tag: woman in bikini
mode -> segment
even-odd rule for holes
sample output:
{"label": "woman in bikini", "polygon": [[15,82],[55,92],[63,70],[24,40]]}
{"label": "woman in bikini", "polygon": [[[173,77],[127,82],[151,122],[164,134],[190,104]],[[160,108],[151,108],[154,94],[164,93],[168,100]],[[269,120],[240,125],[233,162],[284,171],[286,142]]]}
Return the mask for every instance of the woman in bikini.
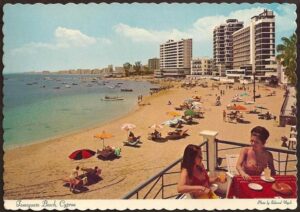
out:
{"label": "woman in bikini", "polygon": [[210,184],[221,180],[217,177],[209,177],[205,168],[202,162],[202,153],[200,147],[195,145],[189,144],[185,149],[183,159],[181,166],[181,172],[179,182],[177,187],[178,193],[191,193],[192,198],[201,199],[213,199],[218,197],[210,188]]}
{"label": "woman in bikini", "polygon": [[271,171],[271,176],[276,174],[273,161],[273,154],[265,149],[265,144],[269,136],[269,132],[264,127],[258,126],[251,130],[251,147],[244,147],[240,152],[239,158],[236,166],[237,170],[242,177],[247,180],[251,180],[251,176],[257,176],[261,175],[265,168],[268,167]]}

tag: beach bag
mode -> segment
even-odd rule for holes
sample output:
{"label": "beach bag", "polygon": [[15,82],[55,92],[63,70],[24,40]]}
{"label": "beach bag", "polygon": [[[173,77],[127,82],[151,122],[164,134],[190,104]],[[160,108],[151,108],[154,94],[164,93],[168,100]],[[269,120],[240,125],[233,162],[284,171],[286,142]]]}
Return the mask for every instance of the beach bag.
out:
{"label": "beach bag", "polygon": [[118,157],[119,157],[121,152],[121,148],[120,147],[116,147],[118,148],[115,148],[114,154]]}

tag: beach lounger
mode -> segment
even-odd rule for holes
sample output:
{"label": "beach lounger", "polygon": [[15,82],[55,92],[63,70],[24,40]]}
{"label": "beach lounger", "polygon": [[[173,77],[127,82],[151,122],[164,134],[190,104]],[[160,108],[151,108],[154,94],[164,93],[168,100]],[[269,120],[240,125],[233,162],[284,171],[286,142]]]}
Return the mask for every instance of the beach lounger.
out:
{"label": "beach lounger", "polygon": [[167,138],[171,140],[177,140],[185,137],[189,134],[187,134],[188,129],[186,130],[177,132],[175,131],[176,132],[172,131],[174,132],[169,132]]}
{"label": "beach lounger", "polygon": [[112,160],[118,157],[115,153],[115,150],[111,149],[111,150],[108,149],[104,149],[100,151],[98,149],[97,154],[98,154],[97,157],[98,159],[105,160]]}
{"label": "beach lounger", "polygon": [[139,136],[133,141],[127,141],[123,142],[124,146],[129,146],[140,147],[139,143],[140,145],[142,142],[140,140],[140,136]]}

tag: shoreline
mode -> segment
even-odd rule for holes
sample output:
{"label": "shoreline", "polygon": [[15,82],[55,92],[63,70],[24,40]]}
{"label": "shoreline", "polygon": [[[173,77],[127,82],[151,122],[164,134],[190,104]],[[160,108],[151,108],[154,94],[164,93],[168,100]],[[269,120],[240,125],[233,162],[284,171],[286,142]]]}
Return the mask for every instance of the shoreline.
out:
{"label": "shoreline", "polygon": [[[5,147],[4,142],[3,143],[3,150],[6,151],[10,151],[12,150],[30,146],[42,143],[44,143],[74,135],[82,133],[86,131],[90,131],[105,125],[116,121],[122,118],[124,118],[128,116],[132,113],[138,110],[140,106],[136,103],[128,112],[117,117],[112,118],[99,123],[88,124],[89,126],[82,128],[73,129],[67,130],[56,135],[41,139],[26,141],[25,143],[19,144],[15,144],[9,145]],[[111,81],[118,80],[131,81],[150,82],[152,85],[151,81],[151,79],[143,78],[143,77],[136,79],[136,77],[129,77],[125,78],[105,78],[102,80],[113,80]],[[152,95],[148,94],[144,96],[145,99],[151,96]],[[84,75],[82,74],[67,74],[70,75]],[[44,75],[46,74],[38,73],[34,73],[40,75]],[[19,74],[25,74],[23,73],[16,73]]]}
{"label": "shoreline", "polygon": [[[100,123],[91,124],[90,127],[86,127],[74,130],[70,130],[69,132],[64,132],[58,135],[49,137],[50,138],[41,139],[33,141],[27,142],[29,143],[24,144],[9,146],[4,148],[4,141],[3,146],[3,150],[6,151],[12,151],[16,149],[31,147],[32,146],[50,142],[61,139],[79,134],[90,131],[95,130],[109,124],[113,123],[131,116],[134,113],[141,109],[144,105],[141,105],[135,104],[128,112],[118,117],[113,118]],[[156,97],[152,95],[145,95],[147,96],[143,96],[143,103],[145,100],[149,101],[154,98]],[[126,79],[128,80],[135,81],[134,79]]]}

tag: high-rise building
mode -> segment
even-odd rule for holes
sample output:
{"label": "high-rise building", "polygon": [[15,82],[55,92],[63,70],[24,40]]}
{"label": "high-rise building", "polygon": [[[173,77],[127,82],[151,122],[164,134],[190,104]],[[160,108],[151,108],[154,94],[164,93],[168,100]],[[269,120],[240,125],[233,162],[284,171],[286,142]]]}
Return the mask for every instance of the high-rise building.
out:
{"label": "high-rise building", "polygon": [[234,69],[238,69],[247,64],[250,64],[250,26],[243,28],[233,33],[233,67]]}
{"label": "high-rise building", "polygon": [[242,28],[243,28],[243,22],[241,22],[236,19],[228,19],[225,24],[221,24],[221,25],[214,28],[213,35],[213,42],[214,40],[213,47],[214,45],[213,51],[214,61],[217,73],[214,73],[214,75],[225,76],[225,70],[228,69],[232,69],[233,67],[233,41],[232,34],[236,31]]}
{"label": "high-rise building", "polygon": [[159,69],[159,59],[157,58],[151,58],[153,59],[149,59],[148,62],[148,67],[150,71],[153,71]]}
{"label": "high-rise building", "polygon": [[190,74],[190,70],[191,66],[190,67],[192,56],[192,39],[183,39],[179,41],[170,40],[160,45],[160,69],[163,77],[183,77],[186,75]]}
{"label": "high-rise building", "polygon": [[203,57],[205,58],[196,58],[191,61],[191,75],[200,75],[205,76],[210,75],[212,74],[213,60],[208,58]]}
{"label": "high-rise building", "polygon": [[275,57],[275,17],[272,11],[265,10],[257,16],[251,17],[250,32],[250,49],[251,54],[250,57],[250,61],[252,65],[252,70],[254,70],[258,76],[264,76],[266,72],[274,72],[274,65],[275,61],[270,60],[270,58]]}
{"label": "high-rise building", "polygon": [[233,33],[233,68],[237,69],[241,68],[246,70],[246,75],[251,75],[255,71],[258,77],[268,76],[267,72],[272,72],[276,71],[275,50],[275,17],[272,11],[265,11],[257,16],[252,17],[250,26],[241,29]]}

